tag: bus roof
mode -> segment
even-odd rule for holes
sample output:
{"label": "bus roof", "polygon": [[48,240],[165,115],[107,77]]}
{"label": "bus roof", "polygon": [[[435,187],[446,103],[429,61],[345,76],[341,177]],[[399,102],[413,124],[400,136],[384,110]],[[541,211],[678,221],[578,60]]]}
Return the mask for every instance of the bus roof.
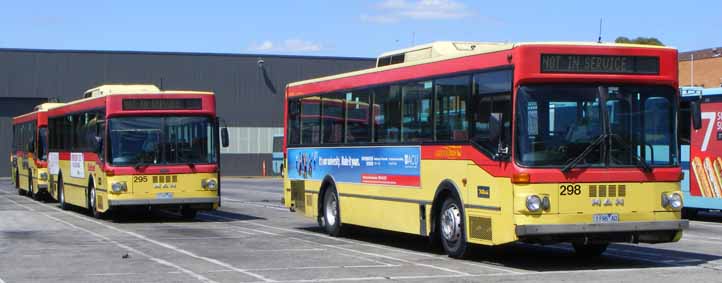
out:
{"label": "bus roof", "polygon": [[37,105],[34,107],[32,112],[27,113],[13,117],[14,120],[31,116],[38,113],[39,112],[44,112],[49,110],[50,109],[64,105],[64,103],[44,103]]}
{"label": "bus roof", "polygon": [[110,85],[102,85],[88,90],[84,92],[84,98],[98,97],[102,96],[115,95],[150,94],[190,94],[213,95],[213,92],[199,91],[191,91],[169,90],[162,90],[154,85],[144,85],[130,84],[128,85],[116,84]]}
{"label": "bus roof", "polygon": [[[287,87],[292,87],[306,84],[319,82],[388,70],[417,65],[463,57],[509,50],[519,46],[538,45],[583,46],[640,48],[657,49],[676,49],[671,47],[649,45],[587,42],[532,42],[510,43],[470,42],[440,41],[382,53],[377,59],[377,63],[376,67],[367,69],[312,79],[290,83]],[[402,62],[390,64],[382,64],[382,60],[386,59],[393,60],[394,56],[398,56]]]}

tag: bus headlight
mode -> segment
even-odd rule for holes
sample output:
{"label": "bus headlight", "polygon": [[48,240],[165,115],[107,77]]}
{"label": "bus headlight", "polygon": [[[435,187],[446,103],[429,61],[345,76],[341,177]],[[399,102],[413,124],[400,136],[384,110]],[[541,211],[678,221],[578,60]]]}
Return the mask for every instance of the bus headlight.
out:
{"label": "bus headlight", "polygon": [[531,195],[527,197],[526,201],[526,205],[527,209],[531,212],[537,212],[541,210],[542,206],[542,201],[540,197],[536,195]]}
{"label": "bus headlight", "polygon": [[665,207],[675,209],[679,209],[681,208],[683,204],[682,197],[679,193],[663,193],[662,196],[662,206]]}
{"label": "bus headlight", "polygon": [[126,182],[122,181],[118,181],[120,182],[113,182],[111,186],[112,191],[115,193],[119,193],[125,191],[127,191],[127,186]]}
{"label": "bus headlight", "polygon": [[40,173],[39,176],[40,180],[45,181],[49,180],[48,179],[48,173],[44,172]]}
{"label": "bus headlight", "polygon": [[217,185],[218,185],[217,181],[214,179],[204,179],[203,181],[202,179],[201,186],[205,189],[213,190],[217,189]]}

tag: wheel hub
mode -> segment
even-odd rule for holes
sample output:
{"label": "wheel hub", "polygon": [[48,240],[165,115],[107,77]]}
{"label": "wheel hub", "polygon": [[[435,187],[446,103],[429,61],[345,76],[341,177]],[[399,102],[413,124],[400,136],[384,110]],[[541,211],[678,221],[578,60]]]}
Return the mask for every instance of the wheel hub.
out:
{"label": "wheel hub", "polygon": [[455,241],[459,239],[461,234],[461,217],[459,209],[455,205],[451,205],[442,213],[441,222],[441,229],[443,237],[448,241]]}
{"label": "wheel hub", "polygon": [[337,208],[337,201],[335,195],[331,195],[326,202],[325,208],[325,212],[327,223],[327,225],[334,226],[336,221],[338,213]]}

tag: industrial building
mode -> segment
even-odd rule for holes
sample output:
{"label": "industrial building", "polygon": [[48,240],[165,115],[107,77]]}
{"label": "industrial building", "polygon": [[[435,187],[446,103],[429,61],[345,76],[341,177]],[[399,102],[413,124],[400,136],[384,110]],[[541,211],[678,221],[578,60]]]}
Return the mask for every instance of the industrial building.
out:
{"label": "industrial building", "polygon": [[[372,67],[376,61],[371,58],[325,57],[309,56],[261,55],[197,53],[91,51],[0,49],[0,133],[5,137],[0,140],[0,152],[10,155],[11,137],[11,118],[20,114],[32,111],[33,106],[46,101],[66,102],[81,98],[85,90],[104,84],[154,84],[163,89],[212,91],[216,93],[218,115],[226,122],[230,133],[230,147],[222,149],[222,173],[226,176],[261,176],[263,164],[267,164],[266,172],[271,173],[273,135],[283,135],[283,106],[285,86],[290,82]],[[10,171],[8,162],[0,162],[0,177],[7,177]]]}
{"label": "industrial building", "polygon": [[706,88],[711,88],[722,87],[722,47],[717,47],[679,53],[679,82],[680,86],[690,86]]}

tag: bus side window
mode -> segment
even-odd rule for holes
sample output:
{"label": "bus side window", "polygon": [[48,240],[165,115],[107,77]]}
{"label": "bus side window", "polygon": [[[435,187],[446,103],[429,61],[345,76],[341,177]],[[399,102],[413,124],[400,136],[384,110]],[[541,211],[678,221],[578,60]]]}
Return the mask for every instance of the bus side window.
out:
{"label": "bus side window", "polygon": [[432,105],[433,91],[433,81],[418,81],[405,84],[401,87],[402,91],[403,103],[402,107],[403,115],[402,119],[403,123],[402,128],[403,142],[433,141]]}
{"label": "bus side window", "polygon": [[[471,140],[483,149],[490,157],[495,157],[500,150],[507,149],[511,143],[511,118],[512,70],[502,70],[476,74],[473,78],[473,91],[470,105],[471,119]],[[495,118],[501,115],[502,137],[493,136],[494,134],[490,130],[490,120],[493,114]]]}
{"label": "bus side window", "polygon": [[302,98],[301,101],[301,144],[306,145],[315,145],[320,143],[321,133],[321,98],[317,96]]}
{"label": "bus side window", "polygon": [[357,91],[346,93],[345,97],[346,103],[346,113],[347,117],[346,122],[347,123],[346,138],[346,143],[367,143],[371,141],[371,130],[372,130],[370,122],[371,121],[370,92],[369,90],[361,90]]}
{"label": "bus side window", "polygon": [[439,79],[435,81],[435,132],[437,141],[463,141],[468,140],[468,130],[469,124],[467,120],[467,102],[471,92],[470,88],[471,76],[459,76],[449,78]]}
{"label": "bus side window", "polygon": [[287,141],[289,145],[298,145],[300,142],[301,129],[300,128],[300,101],[297,99],[293,99],[288,101],[288,141]]}
{"label": "bus side window", "polygon": [[344,142],[345,110],[345,99],[342,98],[340,94],[332,94],[328,95],[324,95],[322,99],[322,128],[323,144],[336,144]]}
{"label": "bus side window", "polygon": [[383,143],[394,143],[400,141],[401,121],[401,88],[397,85],[376,88],[374,92],[373,118],[374,120],[374,142]]}

